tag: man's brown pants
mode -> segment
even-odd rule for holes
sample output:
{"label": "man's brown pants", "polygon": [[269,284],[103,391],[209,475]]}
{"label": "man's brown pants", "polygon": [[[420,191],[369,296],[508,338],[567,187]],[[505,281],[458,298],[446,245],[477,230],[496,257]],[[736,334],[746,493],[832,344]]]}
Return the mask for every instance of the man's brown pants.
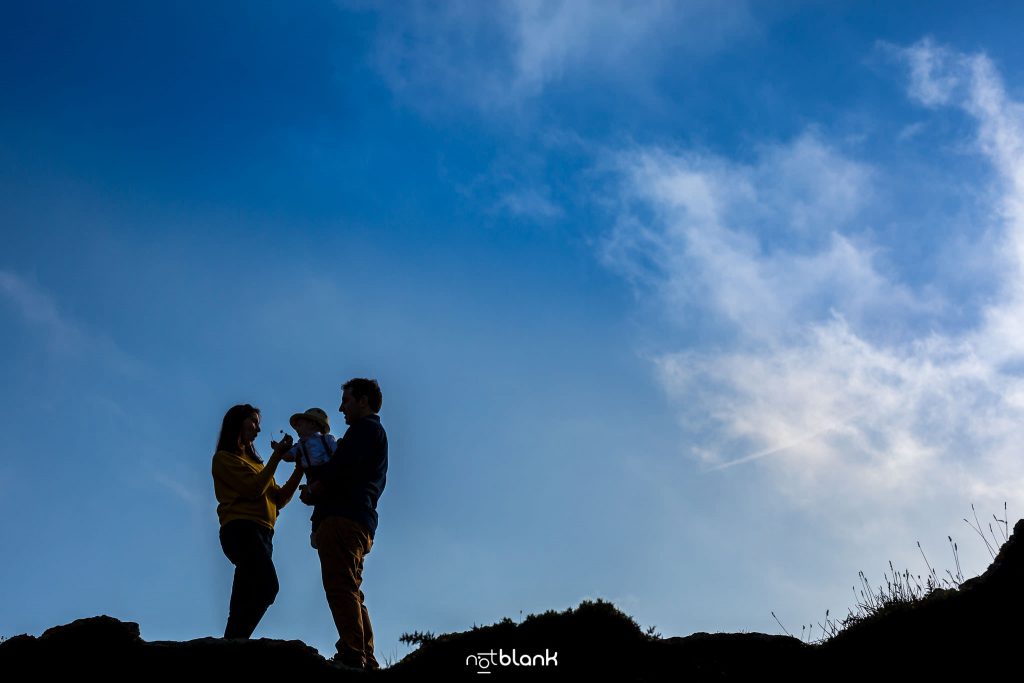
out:
{"label": "man's brown pants", "polygon": [[367,528],[354,520],[338,516],[331,516],[322,520],[316,531],[316,542],[321,565],[323,583],[328,603],[339,634],[339,639],[336,644],[339,658],[345,664],[362,668],[379,668],[374,652],[373,631],[360,586],[362,581],[363,559],[370,552],[373,541]]}

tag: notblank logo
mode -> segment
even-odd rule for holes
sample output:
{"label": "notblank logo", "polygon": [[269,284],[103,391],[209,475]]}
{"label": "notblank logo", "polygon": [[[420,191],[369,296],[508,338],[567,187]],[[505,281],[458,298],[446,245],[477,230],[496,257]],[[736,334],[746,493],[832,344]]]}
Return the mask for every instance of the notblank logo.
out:
{"label": "notblank logo", "polygon": [[493,668],[513,666],[518,667],[557,666],[558,652],[551,653],[546,647],[544,654],[520,654],[513,648],[510,655],[502,649],[468,655],[466,659],[466,666],[476,666],[478,674],[489,674]]}

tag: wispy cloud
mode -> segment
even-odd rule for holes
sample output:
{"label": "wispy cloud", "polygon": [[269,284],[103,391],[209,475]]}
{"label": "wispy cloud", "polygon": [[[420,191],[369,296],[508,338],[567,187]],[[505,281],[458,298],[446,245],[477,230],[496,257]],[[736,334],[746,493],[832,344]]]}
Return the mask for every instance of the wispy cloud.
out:
{"label": "wispy cloud", "polygon": [[540,188],[524,188],[519,190],[504,193],[498,200],[497,208],[517,216],[540,221],[548,221],[564,217],[564,211],[559,205],[555,203]]}
{"label": "wispy cloud", "polygon": [[209,504],[208,492],[204,489],[198,490],[183,483],[167,473],[150,465],[150,474],[153,480],[171,493],[183,503],[197,518],[203,516],[208,512]]}
{"label": "wispy cloud", "polygon": [[0,269],[0,292],[15,309],[26,322],[36,327],[44,333],[54,347],[67,350],[78,347],[86,337],[78,327],[60,313],[54,300],[39,288],[12,272]]}
{"label": "wispy cloud", "polygon": [[143,365],[125,352],[111,340],[88,330],[60,309],[54,297],[35,284],[15,273],[7,270],[0,270],[0,296],[10,304],[23,322],[37,331],[46,341],[47,348],[54,353],[65,355],[85,354],[104,363],[125,375],[138,376],[146,370]]}
{"label": "wispy cloud", "polygon": [[[815,134],[763,149],[756,164],[742,165],[714,155],[645,148],[619,154],[621,201],[616,226],[603,245],[603,259],[647,294],[654,294],[684,329],[716,327],[713,343],[692,343],[652,356],[660,380],[678,403],[684,426],[694,440],[691,454],[711,470],[757,463],[790,500],[855,524],[865,509],[895,511],[929,499],[994,505],[1015,497],[1024,483],[1024,466],[1017,451],[1024,433],[1024,108],[1008,97],[992,62],[983,55],[964,55],[925,40],[897,53],[909,70],[908,96],[929,107],[958,107],[978,124],[974,148],[998,170],[1003,249],[989,264],[1001,281],[999,296],[986,304],[973,328],[953,332],[943,326],[943,302],[899,281],[890,269],[881,269],[869,232],[859,226],[873,199],[874,170],[865,162],[848,159]],[[893,326],[906,329],[898,336],[886,332]]]}
{"label": "wispy cloud", "polygon": [[927,126],[924,122],[915,122],[905,126],[898,132],[898,139],[901,141],[911,140],[917,137],[926,130]]}
{"label": "wispy cloud", "polygon": [[745,2],[721,3],[704,0],[593,3],[582,0],[506,0],[484,3],[465,1],[438,3],[417,2],[375,6],[380,15],[376,65],[392,89],[422,107],[454,102],[491,110],[514,107],[541,94],[548,87],[568,77],[582,75],[618,78],[638,70],[641,64],[648,69],[670,50],[677,56],[693,57],[719,49],[730,39],[750,30],[752,21]]}

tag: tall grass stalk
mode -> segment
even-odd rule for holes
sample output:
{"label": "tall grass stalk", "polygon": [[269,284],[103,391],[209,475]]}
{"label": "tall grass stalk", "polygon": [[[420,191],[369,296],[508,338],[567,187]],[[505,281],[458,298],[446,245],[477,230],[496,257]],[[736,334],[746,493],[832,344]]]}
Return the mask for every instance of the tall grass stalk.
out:
{"label": "tall grass stalk", "polygon": [[[889,571],[883,574],[884,587],[880,584],[876,591],[863,571],[858,572],[859,586],[853,586],[855,607],[848,610],[848,615],[840,621],[830,618],[830,612],[826,610],[824,623],[817,622],[821,635],[817,641],[813,640],[813,624],[801,626],[800,640],[804,642],[822,642],[835,636],[849,626],[892,609],[911,605],[925,599],[935,591],[957,589],[967,580],[960,562],[958,545],[951,536],[947,536],[954,559],[955,573],[947,569],[944,578],[940,576],[928,559],[919,540],[917,546],[927,569],[927,578],[912,574],[908,569],[898,573],[891,560],[889,564]],[[965,522],[980,536],[992,558],[996,557],[998,550],[1009,538],[1009,530],[1007,504],[1005,501],[1003,519],[993,515],[995,526],[988,522],[988,536],[976,514],[975,505],[971,505],[974,518],[974,525],[965,518]],[[793,637],[772,611],[772,615],[785,633]],[[997,537],[995,529],[999,530],[1002,540]]]}

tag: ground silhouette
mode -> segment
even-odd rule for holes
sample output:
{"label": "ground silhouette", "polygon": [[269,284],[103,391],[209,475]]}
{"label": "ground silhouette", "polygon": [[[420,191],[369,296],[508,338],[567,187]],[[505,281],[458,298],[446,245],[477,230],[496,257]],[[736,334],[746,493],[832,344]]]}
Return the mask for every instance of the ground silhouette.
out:
{"label": "ground silhouette", "polygon": [[49,629],[38,637],[19,635],[0,643],[0,671],[16,678],[92,674],[118,677],[169,676],[201,673],[234,678],[287,678],[304,681],[361,679],[420,680],[431,678],[480,680],[481,673],[502,680],[601,679],[632,681],[748,681],[756,678],[892,681],[924,678],[939,681],[1012,674],[1013,654],[1022,635],[1020,617],[1024,603],[1024,523],[1022,519],[985,573],[955,589],[933,591],[925,600],[891,607],[853,624],[826,642],[811,645],[792,637],[751,633],[699,633],[683,637],[662,638],[645,633],[635,621],[606,601],[586,602],[565,611],[531,615],[519,623],[510,620],[423,640],[419,648],[386,670],[368,674],[338,669],[303,642],[265,639],[233,642],[211,637],[182,642],[146,642],[141,639],[138,625],[102,615]]}

